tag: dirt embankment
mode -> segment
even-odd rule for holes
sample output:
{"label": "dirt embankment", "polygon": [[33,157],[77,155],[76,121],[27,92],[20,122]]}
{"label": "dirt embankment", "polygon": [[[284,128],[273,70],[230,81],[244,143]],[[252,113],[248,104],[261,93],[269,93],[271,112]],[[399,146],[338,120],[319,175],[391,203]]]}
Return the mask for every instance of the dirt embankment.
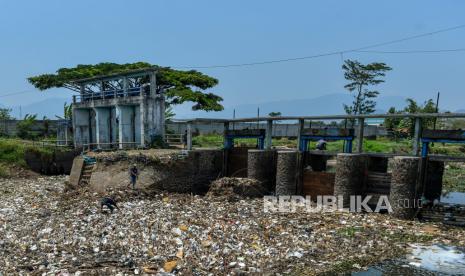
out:
{"label": "dirt embankment", "polygon": [[139,175],[137,182],[137,187],[146,191],[162,190],[174,192],[204,194],[208,191],[209,183],[221,175],[223,154],[221,150],[202,150],[189,152],[169,150],[164,151],[160,150],[157,151],[151,150],[149,151],[127,152],[105,153],[93,154],[97,161],[91,176],[90,183],[91,188],[100,192],[104,191],[110,187],[126,187],[129,183],[129,168],[134,164],[138,167]]}

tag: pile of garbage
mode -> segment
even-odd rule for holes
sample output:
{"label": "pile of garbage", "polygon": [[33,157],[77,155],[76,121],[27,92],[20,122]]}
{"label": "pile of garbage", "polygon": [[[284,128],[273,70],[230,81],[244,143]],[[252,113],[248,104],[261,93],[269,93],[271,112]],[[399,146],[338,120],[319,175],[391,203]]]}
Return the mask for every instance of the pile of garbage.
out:
{"label": "pile of garbage", "polygon": [[254,179],[246,178],[224,177],[212,182],[206,197],[213,198],[226,198],[230,200],[239,200],[240,198],[247,197],[255,198],[264,196],[267,192],[263,184],[258,181]]}
{"label": "pile of garbage", "polygon": [[[119,210],[101,212],[99,202],[103,195],[87,190],[64,192],[65,177],[39,177],[18,179],[1,179],[0,191],[0,274],[7,275],[19,274],[50,275],[73,273],[77,275],[104,275],[147,274],[170,275],[234,275],[271,273],[308,275],[330,270],[334,267],[362,268],[368,264],[401,254],[409,242],[453,244],[459,246],[465,246],[465,230],[409,221],[395,220],[386,215],[338,212],[326,213],[280,213],[264,212],[262,199],[243,198],[233,202],[186,194],[158,194],[145,197],[133,191],[113,191],[120,195],[117,200]],[[251,180],[218,180],[225,183]],[[215,183],[216,187],[238,185]]]}

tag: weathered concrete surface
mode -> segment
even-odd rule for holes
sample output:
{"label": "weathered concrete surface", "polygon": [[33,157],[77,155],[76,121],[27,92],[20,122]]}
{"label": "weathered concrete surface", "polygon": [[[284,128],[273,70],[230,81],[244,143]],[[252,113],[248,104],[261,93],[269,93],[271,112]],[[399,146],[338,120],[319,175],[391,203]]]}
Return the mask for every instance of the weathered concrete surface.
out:
{"label": "weathered concrete surface", "polygon": [[337,162],[335,180],[334,192],[334,196],[343,196],[344,207],[348,207],[350,202],[350,196],[362,195],[364,187],[363,187],[367,163],[366,155],[361,154],[349,153],[341,153],[337,155]]}
{"label": "weathered concrete surface", "polygon": [[80,155],[73,160],[73,164],[69,178],[69,182],[71,186],[76,187],[79,185],[79,181],[81,176],[82,170],[84,166],[84,160]]}
{"label": "weathered concrete surface", "polygon": [[298,151],[278,151],[277,154],[276,191],[276,195],[295,195],[297,192],[298,164]]}
{"label": "weathered concrete surface", "polygon": [[248,178],[258,180],[266,190],[271,191],[276,180],[276,151],[270,150],[248,150],[247,170],[247,174]]}
{"label": "weathered concrete surface", "polygon": [[390,195],[390,201],[393,211],[392,215],[398,218],[409,219],[414,218],[416,214],[417,194],[417,182],[419,178],[420,158],[416,157],[397,156],[392,159],[392,175]]}

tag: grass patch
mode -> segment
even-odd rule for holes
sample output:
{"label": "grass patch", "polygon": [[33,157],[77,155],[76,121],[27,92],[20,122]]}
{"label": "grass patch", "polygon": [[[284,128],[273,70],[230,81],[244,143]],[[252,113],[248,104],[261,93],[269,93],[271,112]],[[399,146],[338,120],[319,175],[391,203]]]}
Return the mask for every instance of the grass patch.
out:
{"label": "grass patch", "polygon": [[352,238],[356,235],[356,233],[361,231],[361,228],[357,227],[347,227],[345,228],[340,228],[337,230],[337,234],[343,237]]}
{"label": "grass patch", "polygon": [[55,149],[49,148],[36,146],[31,144],[24,143],[24,141],[17,139],[12,139],[0,138],[0,163],[4,166],[16,165],[22,167],[26,167],[25,154],[28,151],[38,155],[42,156],[46,159],[50,159],[53,155]]}
{"label": "grass patch", "polygon": [[446,165],[444,172],[443,179],[443,191],[448,192],[452,191],[459,192],[465,192],[465,164],[461,163],[460,163],[451,162]]}
{"label": "grass patch", "polygon": [[9,174],[7,166],[3,164],[0,164],[0,178],[5,178],[9,177]]}
{"label": "grass patch", "polygon": [[223,147],[223,136],[219,135],[215,135],[213,134],[211,135],[203,135],[195,136],[192,138],[192,142],[193,146],[197,147],[210,148],[219,148]]}

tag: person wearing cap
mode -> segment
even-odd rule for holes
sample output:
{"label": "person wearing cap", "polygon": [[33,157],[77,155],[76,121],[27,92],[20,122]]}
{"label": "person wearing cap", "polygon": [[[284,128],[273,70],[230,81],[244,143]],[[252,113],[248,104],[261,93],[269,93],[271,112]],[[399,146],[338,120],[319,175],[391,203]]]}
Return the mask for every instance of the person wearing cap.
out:
{"label": "person wearing cap", "polygon": [[138,176],[138,172],[137,165],[135,164],[133,164],[129,171],[130,177],[130,183],[128,184],[128,188],[132,183],[132,189],[135,189],[136,181]]}

